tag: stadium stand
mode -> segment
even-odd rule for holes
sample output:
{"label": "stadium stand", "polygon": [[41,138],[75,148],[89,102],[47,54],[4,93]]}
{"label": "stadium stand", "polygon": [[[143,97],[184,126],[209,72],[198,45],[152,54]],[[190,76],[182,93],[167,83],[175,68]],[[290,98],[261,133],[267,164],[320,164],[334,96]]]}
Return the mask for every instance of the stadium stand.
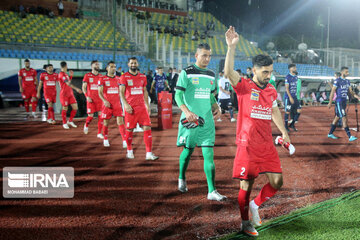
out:
{"label": "stadium stand", "polygon": [[[32,8],[36,11],[37,11],[39,7],[53,12],[55,16],[58,16],[58,12],[57,7],[58,0],[19,0],[15,1],[11,0],[1,0],[0,3],[0,9],[8,11],[19,11],[19,6],[21,5],[28,9]],[[78,7],[78,3],[69,1],[63,1],[64,9],[63,17],[75,17],[76,15],[76,11]]]}
{"label": "stadium stand", "polygon": [[[201,36],[207,30],[206,40],[212,48],[214,55],[225,55],[226,47],[226,43],[224,37],[224,33],[227,29],[225,25],[215,18],[212,14],[203,12],[190,12],[188,17],[178,16],[176,18],[172,19],[170,14],[155,13],[157,12],[151,13],[151,18],[139,18],[139,13],[133,12],[133,17],[138,16],[137,23],[141,24],[145,23],[150,25],[150,30],[154,31],[158,31],[158,38],[160,39],[164,37],[166,45],[167,44],[173,43],[173,49],[180,49],[184,52],[194,52],[197,44],[205,40],[199,37],[197,40],[191,40],[191,38],[194,34],[197,30]],[[261,49],[254,46],[240,34],[240,39],[238,47],[238,54],[242,56],[250,57],[264,52]],[[167,28],[168,30],[173,28],[183,33],[180,34],[165,33]],[[207,29],[207,25],[210,21],[214,24],[214,30],[209,30]],[[157,36],[153,36],[154,39]]]}
{"label": "stadium stand", "polygon": [[[49,18],[43,15],[29,14],[27,18],[25,19],[20,18],[15,12],[4,11],[0,10],[0,43],[23,44],[31,44],[36,46],[63,47],[95,49],[114,49],[113,38],[113,27],[111,23],[103,21],[83,19],[65,18],[61,17],[53,18]],[[118,50],[130,50],[131,44],[117,31],[116,36]]]}

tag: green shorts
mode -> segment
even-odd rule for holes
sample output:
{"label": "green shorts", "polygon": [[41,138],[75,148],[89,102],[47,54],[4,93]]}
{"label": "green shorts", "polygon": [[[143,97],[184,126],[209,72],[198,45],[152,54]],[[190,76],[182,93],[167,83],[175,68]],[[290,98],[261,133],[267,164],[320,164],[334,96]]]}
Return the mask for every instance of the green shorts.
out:
{"label": "green shorts", "polygon": [[[178,132],[177,145],[178,147],[183,146],[187,147],[188,148],[195,148],[196,146],[201,147],[213,147],[215,142],[215,126],[214,121],[212,116],[204,118],[205,122],[204,126],[199,126],[195,128],[189,129],[185,128],[179,121],[179,128]],[[181,116],[180,120],[184,118],[186,116],[182,115]]]}

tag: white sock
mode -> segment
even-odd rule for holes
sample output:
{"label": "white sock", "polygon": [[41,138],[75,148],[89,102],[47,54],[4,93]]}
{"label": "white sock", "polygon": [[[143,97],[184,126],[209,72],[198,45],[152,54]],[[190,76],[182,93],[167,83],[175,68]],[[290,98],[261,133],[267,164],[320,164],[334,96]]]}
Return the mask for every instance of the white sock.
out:
{"label": "white sock", "polygon": [[251,207],[257,209],[259,208],[259,205],[258,207],[254,201],[253,199],[250,203]]}

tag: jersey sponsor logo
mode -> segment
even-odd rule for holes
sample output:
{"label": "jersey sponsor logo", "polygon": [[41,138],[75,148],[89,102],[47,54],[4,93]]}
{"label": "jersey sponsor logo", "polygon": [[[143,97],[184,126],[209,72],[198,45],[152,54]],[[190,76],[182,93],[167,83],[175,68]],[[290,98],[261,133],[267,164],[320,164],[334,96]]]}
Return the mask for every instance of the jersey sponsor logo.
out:
{"label": "jersey sponsor logo", "polygon": [[131,92],[130,90],[131,95],[139,95],[143,94],[143,88],[141,87],[135,87],[131,88]]}
{"label": "jersey sponsor logo", "polygon": [[210,98],[210,94],[211,92],[210,88],[197,88],[196,87],[195,92],[194,98],[201,99],[208,99]]}
{"label": "jersey sponsor logo", "polygon": [[110,81],[105,81],[105,85],[109,87],[110,85]]}
{"label": "jersey sponsor logo", "polygon": [[133,86],[133,81],[134,80],[131,79],[127,80],[128,86]]}
{"label": "jersey sponsor logo", "polygon": [[252,118],[264,120],[271,120],[272,116],[271,117],[272,111],[272,109],[273,108],[260,105],[258,106],[254,105],[252,108],[250,116]]}
{"label": "jersey sponsor logo", "polygon": [[98,90],[98,85],[96,84],[91,84],[90,89],[93,90]]}
{"label": "jersey sponsor logo", "polygon": [[110,87],[112,88],[108,88],[107,93],[108,94],[118,94],[119,93],[119,89],[116,87]]}
{"label": "jersey sponsor logo", "polygon": [[55,86],[55,81],[47,81],[47,86]]}
{"label": "jersey sponsor logo", "polygon": [[29,76],[31,77],[27,77],[26,76],[25,81],[33,81],[33,77]]}
{"label": "jersey sponsor logo", "polygon": [[192,80],[192,84],[199,84],[199,78],[198,77],[194,77]]}
{"label": "jersey sponsor logo", "polygon": [[254,91],[253,91],[252,90],[250,99],[255,101],[259,101],[259,93]]}

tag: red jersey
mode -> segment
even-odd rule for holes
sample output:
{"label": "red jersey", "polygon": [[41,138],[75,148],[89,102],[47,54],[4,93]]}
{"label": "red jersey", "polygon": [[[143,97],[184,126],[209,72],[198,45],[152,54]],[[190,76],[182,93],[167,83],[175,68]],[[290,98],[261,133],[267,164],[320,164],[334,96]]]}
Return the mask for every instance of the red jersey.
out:
{"label": "red jersey", "polygon": [[46,72],[42,73],[41,73],[40,77],[40,81],[42,81],[43,82],[44,92],[52,91],[51,92],[55,91],[56,93],[56,82],[58,79],[58,74],[56,73],[49,74]]}
{"label": "red jersey", "polygon": [[120,99],[119,90],[120,80],[118,76],[110,77],[106,75],[99,78],[99,81],[98,86],[103,86],[103,95],[106,100],[110,102],[111,105],[115,105],[120,104]]}
{"label": "red jersey", "polygon": [[102,76],[101,74],[95,75],[90,72],[84,75],[83,82],[86,82],[87,84],[87,93],[86,95],[92,99],[95,102],[101,101],[101,99],[99,97],[98,90],[98,86],[99,80]]}
{"label": "red jersey", "polygon": [[19,70],[18,75],[19,76],[22,78],[22,86],[24,89],[27,88],[35,88],[36,84],[35,79],[37,75],[37,71],[35,69],[31,68],[28,70],[27,70],[24,68],[23,68]]}
{"label": "red jersey", "polygon": [[251,79],[242,79],[237,85],[233,87],[237,94],[238,102],[238,110],[239,108],[237,126],[236,143],[245,146],[254,146],[259,145],[259,150],[263,145],[273,144],[272,137],[271,121],[272,119],[272,108],[277,106],[277,93],[275,89],[271,84],[267,84],[265,88],[261,88],[254,83]]}
{"label": "red jersey", "polygon": [[71,76],[70,78],[68,74],[64,72],[60,72],[58,75],[58,82],[59,80],[61,90],[60,93],[61,96],[71,96],[73,93],[73,89],[65,83],[67,82],[71,82],[72,78]]}
{"label": "red jersey", "polygon": [[134,75],[128,72],[125,72],[120,78],[120,84],[126,87],[125,92],[125,97],[130,106],[134,109],[136,108],[140,109],[141,108],[145,108],[144,93],[144,87],[146,87],[147,83],[146,75],[139,73],[136,75]]}

